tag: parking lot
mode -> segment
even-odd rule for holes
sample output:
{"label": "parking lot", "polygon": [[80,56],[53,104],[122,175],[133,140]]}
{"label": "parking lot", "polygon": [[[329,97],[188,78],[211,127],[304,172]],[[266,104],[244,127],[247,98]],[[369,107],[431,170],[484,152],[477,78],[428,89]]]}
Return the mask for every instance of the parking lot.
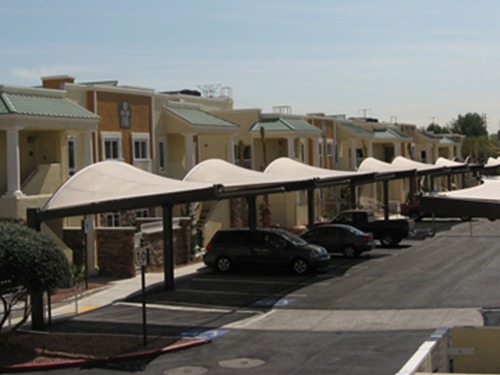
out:
{"label": "parking lot", "polygon": [[[428,220],[418,224],[419,228],[433,227],[436,237],[404,241],[396,248],[377,248],[355,260],[334,256],[329,268],[322,273],[296,276],[286,270],[248,269],[228,274],[220,274],[204,268],[194,274],[176,280],[176,291],[165,292],[160,286],[148,294],[148,330],[151,335],[204,336],[213,339],[212,343],[185,351],[161,356],[146,365],[143,371],[148,374],[219,373],[234,373],[235,367],[244,368],[247,374],[280,373],[295,374],[395,374],[432,331],[443,325],[483,325],[479,309],[486,306],[500,306],[497,281],[500,268],[500,223],[483,220],[468,222],[441,220],[434,224]],[[132,333],[141,334],[140,295],[120,303],[82,315],[53,329]],[[120,372],[120,368],[106,369],[106,373]],[[103,369],[89,369],[89,372],[102,373]]]}

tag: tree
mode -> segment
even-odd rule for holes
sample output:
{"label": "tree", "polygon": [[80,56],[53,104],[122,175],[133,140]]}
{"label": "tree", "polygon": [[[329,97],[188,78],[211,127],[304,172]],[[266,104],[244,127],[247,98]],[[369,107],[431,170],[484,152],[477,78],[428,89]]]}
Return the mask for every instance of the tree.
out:
{"label": "tree", "polygon": [[14,331],[20,326],[25,323],[31,311],[32,305],[27,296],[32,295],[41,295],[46,291],[53,291],[60,287],[69,287],[71,283],[71,278],[68,261],[60,249],[47,237],[36,231],[18,223],[4,221],[0,223],[0,298],[2,302],[4,311],[0,323],[0,330],[10,315],[15,304],[24,300],[24,312],[22,318],[13,328]]}
{"label": "tree", "polygon": [[475,137],[469,136],[464,139],[462,146],[462,154],[468,156],[470,155],[472,159],[482,163],[487,163],[488,157],[498,155],[498,149],[493,142],[490,141],[487,136],[483,136]]}
{"label": "tree", "polygon": [[455,133],[464,135],[468,137],[470,136],[474,137],[487,136],[488,134],[486,121],[482,116],[477,113],[467,113],[465,116],[459,115],[457,120],[452,121],[451,128],[452,132]]}
{"label": "tree", "polygon": [[485,163],[489,156],[496,154],[496,148],[492,142],[488,138],[487,124],[484,118],[477,113],[467,113],[465,116],[459,115],[458,118],[451,123],[451,129],[453,133],[465,135],[465,138],[462,145],[462,153],[464,157],[470,156],[473,160]]}
{"label": "tree", "polygon": [[426,129],[427,132],[432,132],[436,134],[443,134],[450,133],[449,129],[446,126],[442,127],[437,124],[433,123],[430,123]]}

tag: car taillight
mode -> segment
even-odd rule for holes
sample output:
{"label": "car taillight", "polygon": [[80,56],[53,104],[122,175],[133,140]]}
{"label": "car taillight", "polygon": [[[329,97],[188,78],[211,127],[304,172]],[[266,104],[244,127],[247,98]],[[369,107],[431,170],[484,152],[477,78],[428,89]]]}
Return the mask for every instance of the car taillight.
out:
{"label": "car taillight", "polygon": [[212,244],[211,242],[207,244],[205,248],[205,252],[207,252],[212,248]]}
{"label": "car taillight", "polygon": [[362,236],[363,241],[368,242],[371,240],[370,236]]}

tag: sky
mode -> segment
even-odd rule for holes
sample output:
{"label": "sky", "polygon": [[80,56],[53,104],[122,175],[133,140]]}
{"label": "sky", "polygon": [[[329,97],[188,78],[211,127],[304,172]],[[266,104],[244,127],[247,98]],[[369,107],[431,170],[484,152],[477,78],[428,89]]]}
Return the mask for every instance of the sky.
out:
{"label": "sky", "polygon": [[68,75],[75,77],[77,82],[116,80],[122,85],[145,87],[162,91],[218,86],[231,88],[235,108],[258,108],[271,113],[274,106],[290,106],[293,114],[321,113],[351,117],[372,117],[384,121],[414,124],[422,128],[433,122],[445,126],[468,111],[486,115],[489,133],[496,133],[500,128],[500,0],[291,0],[91,0],[79,1],[57,0],[2,0],[1,4],[0,85],[39,86],[43,76]]}

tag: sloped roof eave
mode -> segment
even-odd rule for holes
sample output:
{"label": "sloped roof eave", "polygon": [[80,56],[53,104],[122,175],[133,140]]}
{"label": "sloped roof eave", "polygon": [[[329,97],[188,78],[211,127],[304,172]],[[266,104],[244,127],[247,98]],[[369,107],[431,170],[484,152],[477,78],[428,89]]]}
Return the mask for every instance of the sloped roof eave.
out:
{"label": "sloped roof eave", "polygon": [[44,96],[32,94],[28,95],[24,94],[2,92],[0,95],[3,105],[4,114],[16,114],[37,117],[75,119],[100,120],[99,116],[65,97],[58,97]]}
{"label": "sloped roof eave", "polygon": [[181,107],[177,108],[174,106],[163,105],[163,110],[170,115],[171,115],[178,119],[191,128],[194,132],[200,132],[211,133],[214,129],[216,132],[235,133],[239,130],[239,125],[220,118],[210,113],[201,110],[197,108]]}

